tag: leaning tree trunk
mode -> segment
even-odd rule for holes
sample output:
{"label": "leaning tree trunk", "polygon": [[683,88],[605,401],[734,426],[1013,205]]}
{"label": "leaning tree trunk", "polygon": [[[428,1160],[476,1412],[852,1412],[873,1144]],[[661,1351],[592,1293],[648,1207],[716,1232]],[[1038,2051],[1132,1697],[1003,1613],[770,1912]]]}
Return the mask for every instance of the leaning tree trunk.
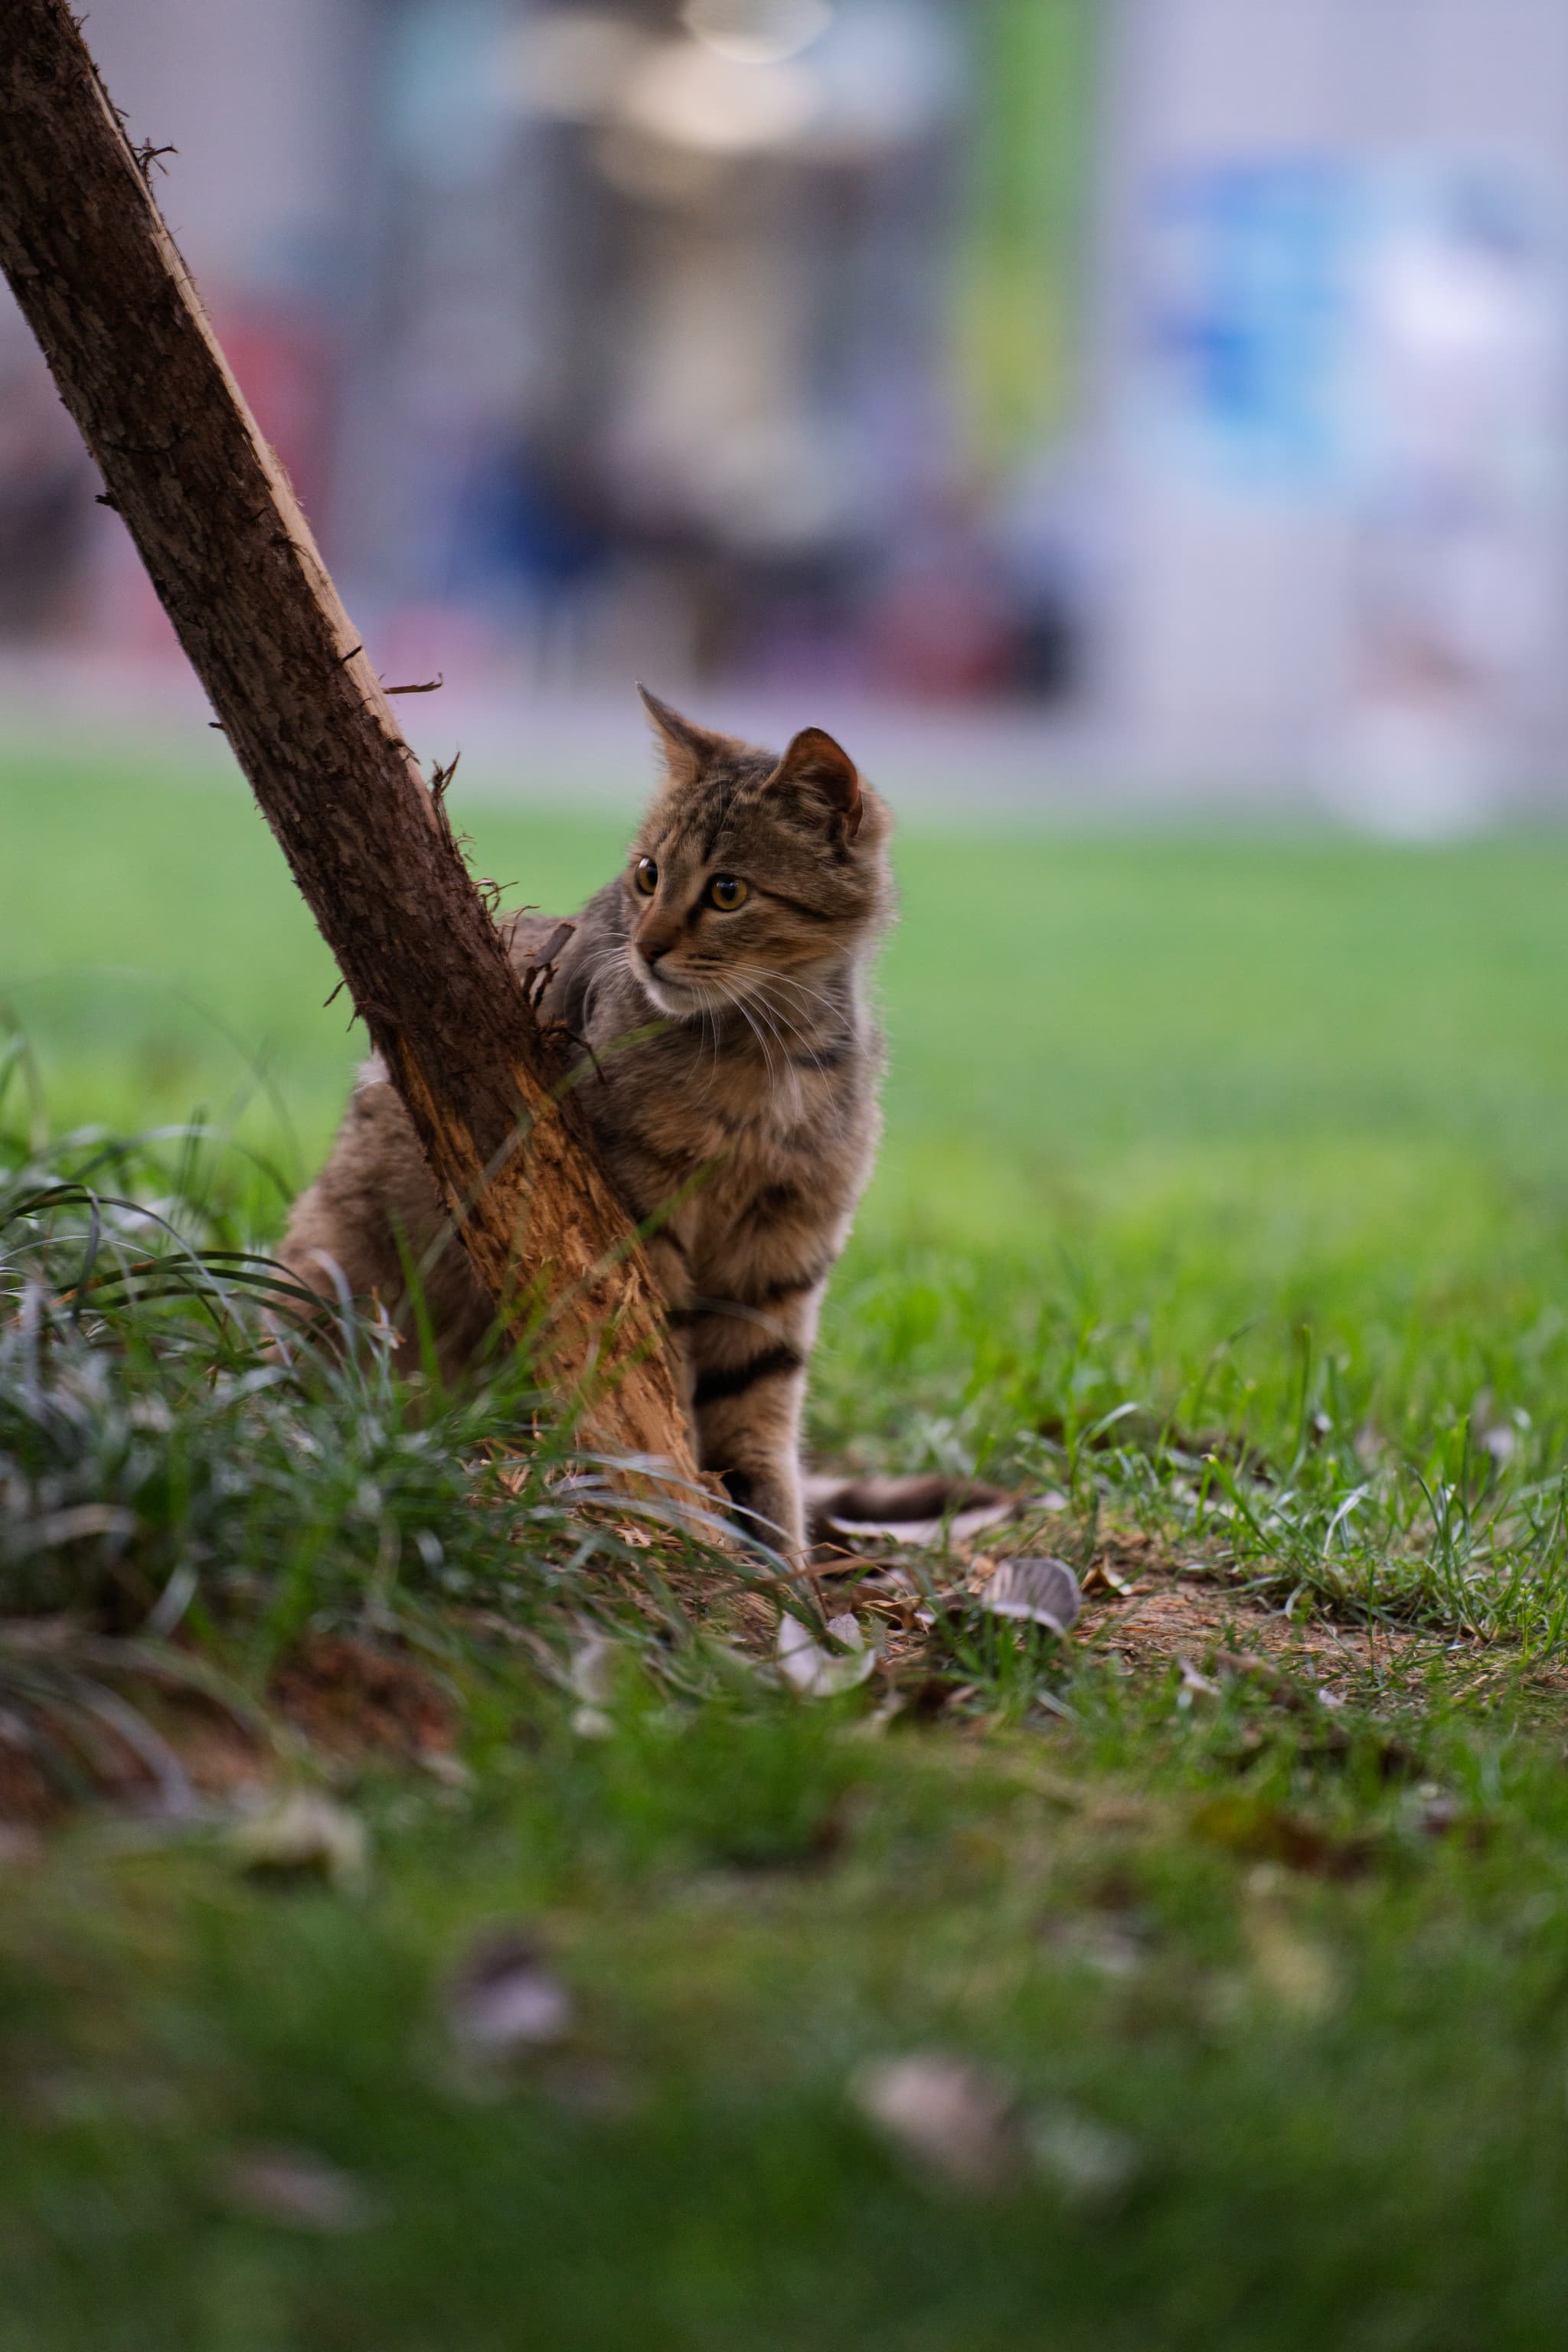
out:
{"label": "leaning tree trunk", "polygon": [[134,152],[64,0],[0,0],[0,261],[187,653],[398,1090],[479,1281],[498,1303],[516,1302],[521,1285],[550,1306],[542,1352],[551,1376],[602,1444],[666,1458],[682,1479],[695,1475],[659,1332],[656,1289],[624,1212],[561,1085],[563,1069],[534,1018],[454,841],[349,622],[282,469],[254,425],[149,188],[149,156]]}

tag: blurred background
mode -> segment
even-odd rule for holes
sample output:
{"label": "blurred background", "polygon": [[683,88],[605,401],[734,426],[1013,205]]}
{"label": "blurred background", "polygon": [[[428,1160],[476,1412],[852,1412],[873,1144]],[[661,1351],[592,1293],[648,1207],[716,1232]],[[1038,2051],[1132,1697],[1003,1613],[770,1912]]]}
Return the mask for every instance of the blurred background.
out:
{"label": "blurred background", "polygon": [[[95,0],[87,32],[134,136],[170,147],[158,192],[264,429],[284,456],[357,622],[389,681],[445,676],[442,696],[402,706],[416,737],[504,782],[520,758],[601,745],[606,772],[637,740],[634,676],[763,735],[773,712],[837,725],[897,790],[971,807],[1237,801],[1319,810],[1407,835],[1452,832],[1567,794],[1563,157],[1568,151],[1568,8],[1549,0]],[[168,628],[8,297],[0,308],[0,719],[14,741],[55,730],[187,729],[197,709]]]}

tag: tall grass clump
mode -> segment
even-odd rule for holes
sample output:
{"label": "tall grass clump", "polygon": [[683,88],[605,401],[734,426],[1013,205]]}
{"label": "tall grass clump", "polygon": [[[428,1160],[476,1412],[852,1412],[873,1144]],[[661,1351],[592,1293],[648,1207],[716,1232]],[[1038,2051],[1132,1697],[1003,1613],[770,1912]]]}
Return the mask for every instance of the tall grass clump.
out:
{"label": "tall grass clump", "polygon": [[616,1581],[585,1579],[595,1561],[636,1561],[615,1524],[613,1469],[585,1464],[544,1410],[528,1363],[514,1351],[499,1351],[484,1380],[458,1392],[395,1373],[390,1328],[342,1304],[329,1346],[304,1344],[286,1309],[305,1297],[245,1230],[256,1171],[230,1139],[194,1123],[123,1138],[87,1129],[52,1137],[37,1102],[22,1103],[25,1052],[12,1045],[0,1098],[0,1618],[72,1611],[113,1634],[240,1627],[279,1647],[309,1622],[391,1626],[483,1606],[529,1621],[565,1601],[592,1614],[616,1606]]}

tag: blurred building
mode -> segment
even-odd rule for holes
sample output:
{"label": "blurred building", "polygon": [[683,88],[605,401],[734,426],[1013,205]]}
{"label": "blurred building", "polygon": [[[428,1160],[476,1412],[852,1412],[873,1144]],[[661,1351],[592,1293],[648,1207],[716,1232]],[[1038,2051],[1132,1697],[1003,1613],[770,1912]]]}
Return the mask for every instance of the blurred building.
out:
{"label": "blurred building", "polygon": [[[1385,824],[1438,827],[1563,782],[1563,145],[1568,137],[1568,10],[1562,0],[96,0],[88,34],[136,135],[175,146],[160,194],[265,428],[281,450],[384,667],[565,684],[643,671],[926,697],[1022,698],[1085,716],[1107,779],[1321,797]],[[0,630],[155,650],[167,632],[13,313],[0,311]]]}
{"label": "blurred building", "polygon": [[1122,743],[1171,783],[1222,775],[1316,787],[1348,811],[1416,830],[1462,824],[1503,799],[1560,791],[1564,781],[1564,154],[1568,152],[1568,12],[1560,0],[1120,0],[1107,68],[1095,338],[1099,688]]}
{"label": "blurred building", "polygon": [[[173,147],[159,191],[262,425],[279,446],[357,614],[393,659],[502,664],[571,679],[609,666],[784,678],[808,672],[934,694],[1002,685],[1038,666],[1032,614],[1016,610],[985,506],[999,461],[1063,399],[1069,229],[1058,163],[1035,163],[1038,113],[1019,104],[1030,74],[1066,123],[1091,0],[98,0],[89,37],[136,134]],[[49,505],[31,451],[51,404],[14,320],[0,333],[0,370],[22,417],[13,466],[0,447],[0,531],[51,543],[60,581],[18,597],[14,625],[78,625],[123,642],[156,637],[159,624],[126,549],[90,507],[87,476],[64,436]],[[982,132],[998,89],[1011,133]]]}

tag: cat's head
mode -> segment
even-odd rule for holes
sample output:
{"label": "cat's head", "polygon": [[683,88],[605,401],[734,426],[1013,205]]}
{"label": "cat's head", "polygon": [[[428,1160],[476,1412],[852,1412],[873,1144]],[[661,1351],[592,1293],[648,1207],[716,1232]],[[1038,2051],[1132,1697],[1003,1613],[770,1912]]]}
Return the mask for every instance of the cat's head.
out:
{"label": "cat's head", "polygon": [[807,728],[795,736],[782,757],[689,722],[645,689],[640,688],[666,760],[664,782],[636,839],[623,880],[631,970],[651,1002],[665,1014],[686,1018],[765,992],[774,975],[805,984],[812,970],[870,942],[890,915],[889,814],[838,744],[820,729]]}

